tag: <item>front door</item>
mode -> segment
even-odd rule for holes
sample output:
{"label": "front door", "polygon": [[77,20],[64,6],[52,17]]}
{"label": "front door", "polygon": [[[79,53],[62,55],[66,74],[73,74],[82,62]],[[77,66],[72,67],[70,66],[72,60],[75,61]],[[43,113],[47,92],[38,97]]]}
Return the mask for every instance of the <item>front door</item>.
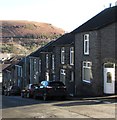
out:
{"label": "front door", "polygon": [[104,67],[104,93],[107,94],[114,94],[115,92],[115,64],[110,63],[112,64],[108,63],[110,64],[105,64]]}
{"label": "front door", "polygon": [[50,73],[46,72],[46,80],[49,81],[49,74]]}

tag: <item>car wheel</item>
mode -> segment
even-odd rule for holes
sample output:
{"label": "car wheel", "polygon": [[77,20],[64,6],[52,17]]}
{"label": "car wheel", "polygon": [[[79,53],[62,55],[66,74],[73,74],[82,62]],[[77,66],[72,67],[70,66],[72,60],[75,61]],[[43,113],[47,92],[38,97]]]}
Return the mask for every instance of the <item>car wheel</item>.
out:
{"label": "car wheel", "polygon": [[28,92],[26,95],[27,98],[30,98],[30,94]]}
{"label": "car wheel", "polygon": [[21,97],[24,98],[24,93],[21,93]]}
{"label": "car wheel", "polygon": [[33,96],[33,99],[37,99],[37,97],[35,93]]}
{"label": "car wheel", "polygon": [[46,101],[47,99],[47,95],[43,95],[43,100]]}
{"label": "car wheel", "polygon": [[5,92],[4,95],[7,96],[7,92]]}
{"label": "car wheel", "polygon": [[10,96],[10,92],[8,92],[7,95]]}
{"label": "car wheel", "polygon": [[66,100],[66,96],[62,96],[61,98],[62,100]]}

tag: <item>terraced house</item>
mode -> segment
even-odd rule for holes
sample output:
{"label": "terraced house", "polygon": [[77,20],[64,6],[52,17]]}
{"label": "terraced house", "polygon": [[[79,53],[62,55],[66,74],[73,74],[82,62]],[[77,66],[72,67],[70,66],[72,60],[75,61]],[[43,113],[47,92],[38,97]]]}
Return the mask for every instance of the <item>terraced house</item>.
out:
{"label": "terraced house", "polygon": [[38,83],[43,80],[51,81],[58,80],[62,81],[66,86],[67,84],[68,93],[71,95],[75,94],[74,93],[74,38],[72,34],[66,34],[56,40],[49,43],[43,47],[39,49],[30,56],[30,83]]}
{"label": "terraced house", "polygon": [[85,95],[97,96],[107,94],[113,94],[117,93],[117,38],[117,28],[116,30],[117,22],[117,6],[115,6],[106,9],[95,16],[79,27],[72,31],[72,34],[76,35],[75,36],[75,94],[78,95],[82,95],[87,96]]}
{"label": "terraced house", "polygon": [[101,12],[80,26],[71,32],[64,35],[54,41],[52,41],[31,54],[22,61],[24,62],[20,64],[20,63],[15,65],[15,70],[13,71],[17,72],[14,75],[19,86],[24,87],[27,85],[25,84],[34,83],[39,83],[44,80],[50,81],[59,80],[63,82],[67,87],[68,94],[72,96],[76,95],[79,96],[101,96],[105,94],[117,94],[117,39],[116,41],[117,35],[117,28],[116,30],[117,22],[117,6],[116,6],[105,9]]}

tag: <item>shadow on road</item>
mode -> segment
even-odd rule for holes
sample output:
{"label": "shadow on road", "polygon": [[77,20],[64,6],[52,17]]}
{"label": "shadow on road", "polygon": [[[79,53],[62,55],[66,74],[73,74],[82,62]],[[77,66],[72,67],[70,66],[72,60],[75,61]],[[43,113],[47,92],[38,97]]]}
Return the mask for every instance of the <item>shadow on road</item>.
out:
{"label": "shadow on road", "polygon": [[31,99],[27,98],[23,98],[20,96],[2,96],[2,109],[14,107],[28,106],[31,105],[43,104],[47,104],[51,102],[54,102],[52,101],[44,101],[40,99],[34,100],[36,99],[33,99],[29,98]]}
{"label": "shadow on road", "polygon": [[110,99],[98,99],[88,100],[90,99],[86,100],[78,100],[66,102],[67,103],[54,104],[54,106],[64,107],[71,106],[75,106],[79,105],[77,106],[84,105],[93,105],[102,104],[106,104],[117,103],[117,99],[112,99],[114,98]]}
{"label": "shadow on road", "polygon": [[94,105],[103,103],[103,101],[98,101],[94,100],[96,101],[92,100],[94,101],[82,101],[72,102],[74,101],[66,103],[54,104],[54,106],[66,107],[69,106],[84,105]]}
{"label": "shadow on road", "polygon": [[78,100],[77,98],[77,100],[69,99],[65,100],[55,99],[51,99],[47,101],[44,101],[41,99],[34,100],[36,99],[23,98],[20,96],[2,96],[2,109],[14,107],[28,106],[40,104],[48,104],[52,103],[54,107],[55,106],[58,106],[63,107],[70,106],[85,105],[92,105],[103,104],[107,104],[112,102],[112,103],[116,102],[117,104],[117,100],[115,99],[96,99],[90,100],[92,99],[88,100],[90,99],[86,100],[88,99],[82,100],[84,99],[80,100],[82,99]]}

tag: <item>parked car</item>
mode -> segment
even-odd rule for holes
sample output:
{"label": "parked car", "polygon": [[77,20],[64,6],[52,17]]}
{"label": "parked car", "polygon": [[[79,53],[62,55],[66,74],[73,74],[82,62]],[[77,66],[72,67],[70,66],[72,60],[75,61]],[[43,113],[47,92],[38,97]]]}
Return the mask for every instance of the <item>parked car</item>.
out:
{"label": "parked car", "polygon": [[9,96],[12,95],[20,95],[21,93],[21,89],[17,86],[9,86],[8,88],[4,90],[4,95],[8,96],[7,95]]}
{"label": "parked car", "polygon": [[4,92],[6,88],[4,87],[6,86],[2,86],[2,95],[4,95]]}
{"label": "parked car", "polygon": [[57,97],[66,98],[67,94],[66,86],[60,81],[42,81],[40,86],[35,89],[34,92],[34,98],[39,97],[43,97],[43,100],[47,100],[48,97]]}
{"label": "parked car", "polygon": [[23,97],[32,98],[34,93],[35,87],[38,87],[40,85],[36,84],[28,84],[21,92],[21,96]]}

